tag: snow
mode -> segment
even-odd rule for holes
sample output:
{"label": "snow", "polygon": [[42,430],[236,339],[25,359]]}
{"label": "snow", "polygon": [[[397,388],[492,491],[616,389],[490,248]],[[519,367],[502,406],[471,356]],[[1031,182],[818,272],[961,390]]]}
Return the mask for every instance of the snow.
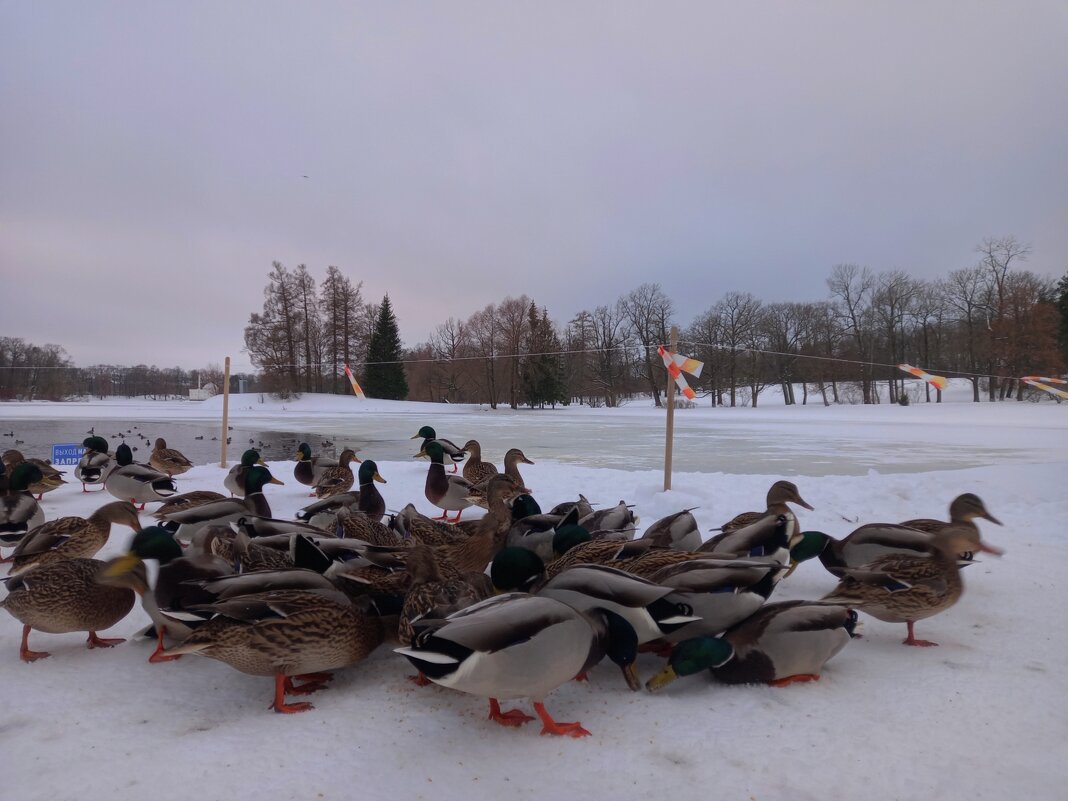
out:
{"label": "snow", "polygon": [[[588,684],[571,683],[550,694],[546,706],[561,721],[579,720],[593,735],[583,740],[537,737],[537,723],[512,731],[486,721],[486,701],[438,687],[416,688],[407,662],[383,646],[366,662],[340,672],[311,712],[287,717],[267,712],[273,684],[204,658],[150,666],[150,643],[134,640],[111,650],[85,650],[84,635],[31,634],[31,646],[54,655],[32,665],[18,661],[19,623],[0,614],[0,669],[4,678],[0,747],[5,756],[4,798],[22,799],[275,799],[541,797],[827,799],[1004,799],[1010,792],[1030,799],[1060,798],[1067,778],[1068,683],[1061,665],[1068,651],[1059,580],[1066,558],[1068,408],[1051,403],[968,403],[964,387],[942,404],[784,407],[762,397],[759,408],[679,410],[673,491],[662,493],[663,412],[637,402],[615,410],[581,408],[539,412],[314,396],[283,402],[255,395],[231,397],[231,425],[270,431],[314,431],[342,445],[357,439],[389,483],[380,487],[391,509],[412,500],[425,514],[435,511],[422,495],[426,463],[406,457],[416,449],[408,439],[424,423],[454,441],[478,438],[488,459],[518,445],[537,463],[522,472],[546,508],[581,492],[598,504],[635,503],[643,528],[657,518],[690,506],[705,531],[742,510],[760,508],[769,484],[789,475],[816,511],[799,510],[803,527],[843,536],[861,522],[894,522],[917,516],[944,517],[949,501],[962,491],[977,493],[1005,527],[980,522],[985,539],[1007,551],[965,570],[965,595],[953,609],[917,624],[917,635],[942,643],[937,649],[904,648],[905,626],[863,617],[863,634],[827,665],[821,682],[784,688],[716,685],[705,675],[682,679],[658,695],[628,692],[613,665],[598,666]],[[21,421],[183,421],[217,425],[222,399],[197,402],[6,403],[0,406],[0,430],[18,432]],[[814,559],[785,581],[772,600],[820,597],[835,581]],[[308,500],[304,488],[292,479],[292,462],[268,459],[285,486],[267,488],[276,517],[288,517]],[[75,484],[44,496],[47,516],[90,513],[110,495],[83,495]],[[223,468],[204,463],[178,479],[181,490],[222,487]],[[130,636],[147,622],[139,607],[104,636]],[[117,527],[101,558],[122,552],[131,534]],[[644,681],[658,669],[660,659],[643,654],[638,665]]]}

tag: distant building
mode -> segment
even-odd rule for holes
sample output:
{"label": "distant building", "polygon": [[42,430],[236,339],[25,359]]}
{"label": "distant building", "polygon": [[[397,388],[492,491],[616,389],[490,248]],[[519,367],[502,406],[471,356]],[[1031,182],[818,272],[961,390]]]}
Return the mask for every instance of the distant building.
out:
{"label": "distant building", "polygon": [[210,398],[217,394],[217,391],[214,383],[208,382],[201,387],[195,388],[190,388],[188,391],[188,396],[190,400],[205,400]]}

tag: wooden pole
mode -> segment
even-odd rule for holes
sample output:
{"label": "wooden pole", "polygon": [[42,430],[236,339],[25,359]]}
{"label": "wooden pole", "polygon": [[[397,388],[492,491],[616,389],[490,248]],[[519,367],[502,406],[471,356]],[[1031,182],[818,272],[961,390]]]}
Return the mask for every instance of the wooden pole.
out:
{"label": "wooden pole", "polygon": [[[671,490],[674,416],[674,398],[675,382],[669,372],[667,377],[666,400],[667,407],[664,475],[664,491]],[[677,326],[672,326],[670,336],[669,355],[674,355],[677,349],[678,337],[678,331]]]}
{"label": "wooden pole", "polygon": [[221,441],[221,456],[220,467],[227,467],[228,414],[228,405],[230,385],[230,356],[225,357],[224,371],[223,394],[222,430]]}

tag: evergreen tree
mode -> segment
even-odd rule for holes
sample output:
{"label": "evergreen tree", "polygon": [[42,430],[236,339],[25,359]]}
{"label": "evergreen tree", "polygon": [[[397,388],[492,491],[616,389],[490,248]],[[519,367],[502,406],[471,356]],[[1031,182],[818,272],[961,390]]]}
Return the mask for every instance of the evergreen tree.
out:
{"label": "evergreen tree", "polygon": [[1060,280],[1057,285],[1056,306],[1059,313],[1059,318],[1058,339],[1062,356],[1067,363],[1068,361],[1068,272]]}
{"label": "evergreen tree", "polygon": [[403,358],[397,321],[387,293],[380,306],[368,347],[367,365],[364,372],[363,387],[369,397],[400,400],[406,398],[409,392],[403,364],[399,361]]}
{"label": "evergreen tree", "polygon": [[540,314],[532,301],[528,309],[528,317],[526,351],[520,370],[520,383],[525,400],[531,407],[557,403],[566,399],[561,356],[557,353],[561,350],[559,338],[544,308]]}

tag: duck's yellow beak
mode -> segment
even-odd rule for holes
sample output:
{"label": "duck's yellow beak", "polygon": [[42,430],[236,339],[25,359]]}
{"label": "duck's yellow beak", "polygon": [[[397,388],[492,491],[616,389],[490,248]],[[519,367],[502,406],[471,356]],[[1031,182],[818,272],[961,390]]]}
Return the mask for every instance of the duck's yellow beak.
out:
{"label": "duck's yellow beak", "polygon": [[272,476],[272,477],[269,483],[279,485],[284,485],[284,482]]}
{"label": "duck's yellow beak", "polygon": [[104,578],[113,578],[127,574],[136,568],[142,561],[134,552],[129,552],[116,558],[102,570],[101,575]]}
{"label": "duck's yellow beak", "polygon": [[426,449],[421,449],[418,453],[413,456],[413,458],[423,458],[428,457],[428,455],[425,450]]}
{"label": "duck's yellow beak", "polygon": [[783,574],[783,579],[788,578],[796,569],[800,562],[796,559],[791,558],[789,568],[785,574]]}
{"label": "duck's yellow beak", "polygon": [[376,471],[373,476],[373,480],[382,483],[389,483]]}
{"label": "duck's yellow beak", "polygon": [[417,434],[409,438],[411,439],[418,439],[422,437],[417,433]]}
{"label": "duck's yellow beak", "polygon": [[300,452],[299,450],[295,453],[293,458],[297,460],[297,461],[301,461],[303,459],[303,455],[301,451]]}
{"label": "duck's yellow beak", "polygon": [[673,668],[669,665],[666,666],[646,683],[646,689],[652,693],[662,688],[675,681],[678,677]]}
{"label": "duck's yellow beak", "polygon": [[641,682],[635,662],[621,668],[624,677],[628,687],[632,691],[640,691],[641,687]]}

